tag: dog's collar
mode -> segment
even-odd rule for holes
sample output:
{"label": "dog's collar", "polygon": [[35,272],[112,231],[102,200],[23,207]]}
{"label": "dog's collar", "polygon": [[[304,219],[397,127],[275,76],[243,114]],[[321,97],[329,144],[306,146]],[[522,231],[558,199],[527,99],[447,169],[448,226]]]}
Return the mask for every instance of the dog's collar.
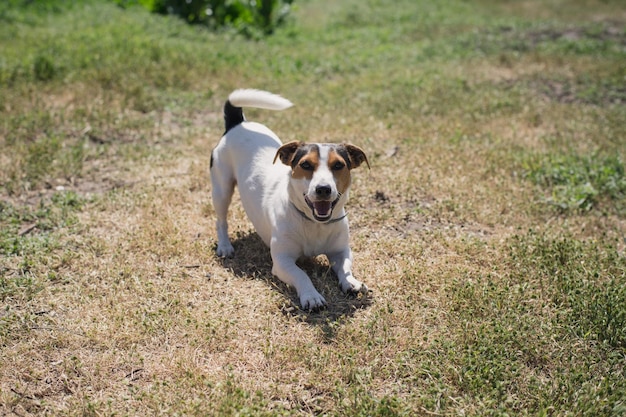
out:
{"label": "dog's collar", "polygon": [[[315,221],[306,215],[306,213],[297,208],[294,203],[290,203],[293,208],[297,212],[304,218],[309,221],[314,222],[316,222]],[[344,214],[344,215],[335,219],[332,219],[326,222],[319,222],[317,223],[324,224],[330,224],[335,223],[342,220],[346,217],[347,217],[347,214]]]}

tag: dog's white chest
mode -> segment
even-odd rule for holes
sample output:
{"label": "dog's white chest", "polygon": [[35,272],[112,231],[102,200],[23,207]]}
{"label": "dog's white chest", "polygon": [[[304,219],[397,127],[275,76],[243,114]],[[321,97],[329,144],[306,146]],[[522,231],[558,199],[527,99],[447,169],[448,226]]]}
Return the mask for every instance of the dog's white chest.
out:
{"label": "dog's white chest", "polygon": [[324,254],[334,253],[342,250],[348,242],[348,229],[344,222],[333,224],[329,224],[319,225],[313,224],[303,229],[303,235],[301,241],[303,256],[312,257]]}

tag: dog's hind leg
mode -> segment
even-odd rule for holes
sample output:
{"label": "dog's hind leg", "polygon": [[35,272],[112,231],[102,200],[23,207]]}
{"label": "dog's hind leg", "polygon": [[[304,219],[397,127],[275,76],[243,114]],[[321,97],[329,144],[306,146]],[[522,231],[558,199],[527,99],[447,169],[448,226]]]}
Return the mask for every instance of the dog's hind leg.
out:
{"label": "dog's hind leg", "polygon": [[220,257],[232,257],[234,253],[234,249],[230,241],[228,234],[228,225],[227,221],[228,209],[231,202],[234,191],[235,184],[235,180],[229,176],[225,176],[219,169],[211,169],[212,195],[212,201],[216,214],[217,248],[217,255]]}

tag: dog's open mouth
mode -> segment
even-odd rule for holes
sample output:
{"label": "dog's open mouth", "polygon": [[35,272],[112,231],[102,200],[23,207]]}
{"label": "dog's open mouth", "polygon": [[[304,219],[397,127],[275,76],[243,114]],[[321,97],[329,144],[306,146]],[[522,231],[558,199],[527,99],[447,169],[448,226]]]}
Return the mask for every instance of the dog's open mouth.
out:
{"label": "dog's open mouth", "polygon": [[304,197],[307,204],[311,209],[314,218],[319,221],[326,221],[330,219],[333,210],[342,195],[340,193],[337,198],[333,201],[326,200],[318,201],[312,201],[305,195]]}

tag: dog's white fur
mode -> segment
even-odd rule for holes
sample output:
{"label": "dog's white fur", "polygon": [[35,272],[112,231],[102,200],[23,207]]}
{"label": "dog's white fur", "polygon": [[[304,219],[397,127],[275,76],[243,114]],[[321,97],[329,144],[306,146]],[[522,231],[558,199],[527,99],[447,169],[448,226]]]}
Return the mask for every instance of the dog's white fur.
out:
{"label": "dog's white fur", "polygon": [[[295,287],[303,309],[315,309],[327,305],[324,297],[316,290],[307,274],[296,265],[296,260],[303,256],[309,257],[325,254],[338,277],[339,283],[344,292],[367,291],[367,287],[352,275],[352,254],[349,245],[349,229],[344,207],[348,197],[347,186],[343,194],[338,190],[334,172],[337,167],[328,167],[331,152],[336,158],[335,145],[325,144],[315,144],[317,166],[313,169],[290,166],[289,162],[296,151],[303,153],[310,145],[294,142],[284,145],[270,129],[259,123],[243,121],[229,128],[227,120],[227,131],[213,151],[211,157],[212,198],[217,218],[217,255],[221,257],[232,257],[235,251],[228,237],[227,213],[236,184],[239,189],[242,205],[260,237],[270,248],[273,265],[272,273],[287,284]],[[265,91],[253,90],[237,90],[230,94],[227,103],[236,108],[253,107],[275,110],[284,110],[292,105],[289,100]],[[344,145],[357,156],[358,161],[345,161],[348,167],[355,167],[368,160],[360,149],[351,145]],[[343,172],[344,177],[349,184],[349,173]],[[328,213],[329,200],[335,204]],[[296,175],[296,168],[307,176]],[[317,206],[321,198],[326,201]],[[275,163],[280,158],[281,163]]]}

